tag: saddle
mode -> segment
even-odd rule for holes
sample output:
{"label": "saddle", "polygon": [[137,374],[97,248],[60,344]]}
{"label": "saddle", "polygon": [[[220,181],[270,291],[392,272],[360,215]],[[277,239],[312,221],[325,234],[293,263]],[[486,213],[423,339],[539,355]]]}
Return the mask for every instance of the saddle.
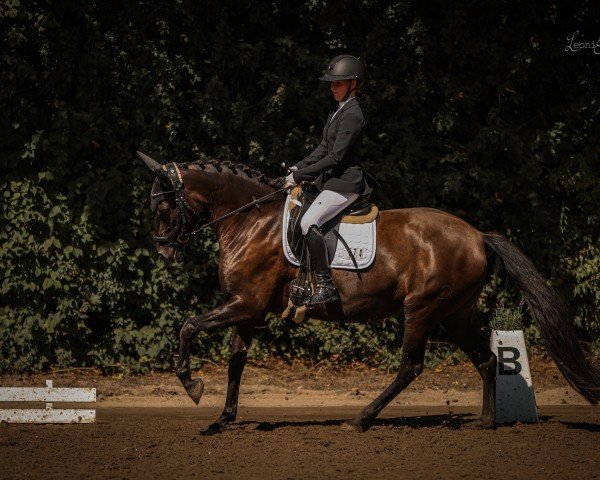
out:
{"label": "saddle", "polygon": [[[337,215],[321,226],[328,252],[331,268],[351,268],[360,269],[355,257],[358,253],[363,258],[363,249],[355,247],[354,250],[346,241],[339,228],[344,224],[365,224],[373,222],[377,217],[379,212],[377,207],[370,202],[370,194],[361,196]],[[287,228],[284,241],[295,258],[288,258],[293,263],[306,266],[304,239],[300,226],[302,217],[316,197],[319,192],[314,186],[308,184],[303,187],[297,186],[291,191],[286,204],[287,214],[283,216],[287,221]],[[342,242],[348,256],[352,262],[352,266],[336,265],[336,251],[338,247],[338,241]],[[372,248],[374,254],[374,237]],[[349,231],[352,237],[353,231]]]}

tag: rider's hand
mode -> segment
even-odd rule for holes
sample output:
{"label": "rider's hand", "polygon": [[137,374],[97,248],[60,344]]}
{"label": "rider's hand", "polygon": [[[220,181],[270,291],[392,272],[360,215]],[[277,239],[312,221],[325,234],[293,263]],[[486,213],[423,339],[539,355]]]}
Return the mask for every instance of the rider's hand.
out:
{"label": "rider's hand", "polygon": [[289,175],[285,177],[285,183],[283,188],[290,188],[296,186],[296,183],[293,177],[293,175],[291,172]]}
{"label": "rider's hand", "polygon": [[286,178],[283,176],[274,179],[272,184],[274,188],[278,189],[282,189],[286,183]]}

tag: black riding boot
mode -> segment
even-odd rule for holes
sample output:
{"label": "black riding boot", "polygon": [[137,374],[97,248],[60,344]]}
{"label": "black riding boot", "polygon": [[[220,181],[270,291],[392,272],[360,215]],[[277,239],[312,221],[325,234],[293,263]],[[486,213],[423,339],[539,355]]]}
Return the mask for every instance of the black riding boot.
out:
{"label": "black riding boot", "polygon": [[317,225],[312,225],[309,230],[306,236],[306,240],[309,252],[309,256],[310,266],[315,276],[316,286],[315,292],[311,296],[306,303],[308,307],[327,302],[337,300],[339,295],[335,285],[332,280],[328,257],[326,244],[321,230]]}

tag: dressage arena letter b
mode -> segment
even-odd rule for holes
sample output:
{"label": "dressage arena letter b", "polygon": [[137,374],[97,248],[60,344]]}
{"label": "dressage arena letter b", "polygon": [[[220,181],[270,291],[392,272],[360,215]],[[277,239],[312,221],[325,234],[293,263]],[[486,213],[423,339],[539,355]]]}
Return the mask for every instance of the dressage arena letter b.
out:
{"label": "dressage arena letter b", "polygon": [[[498,350],[499,374],[502,375],[516,375],[520,373],[522,368],[521,364],[517,361],[520,357],[520,353],[518,349],[513,347],[500,347],[499,345]],[[515,366],[507,369],[507,365],[512,365]]]}
{"label": "dressage arena letter b", "polygon": [[538,416],[533,386],[524,336],[522,330],[493,330],[490,339],[491,349],[497,355],[496,386],[496,422],[500,424],[519,421],[524,422],[538,422]]}

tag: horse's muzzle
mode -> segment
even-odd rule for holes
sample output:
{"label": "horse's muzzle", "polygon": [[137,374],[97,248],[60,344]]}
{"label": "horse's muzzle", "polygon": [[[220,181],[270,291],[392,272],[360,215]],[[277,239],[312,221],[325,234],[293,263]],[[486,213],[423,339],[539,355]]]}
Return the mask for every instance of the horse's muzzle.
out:
{"label": "horse's muzzle", "polygon": [[182,254],[181,250],[173,247],[162,245],[157,246],[158,253],[161,257],[167,264],[171,264],[181,262]]}

